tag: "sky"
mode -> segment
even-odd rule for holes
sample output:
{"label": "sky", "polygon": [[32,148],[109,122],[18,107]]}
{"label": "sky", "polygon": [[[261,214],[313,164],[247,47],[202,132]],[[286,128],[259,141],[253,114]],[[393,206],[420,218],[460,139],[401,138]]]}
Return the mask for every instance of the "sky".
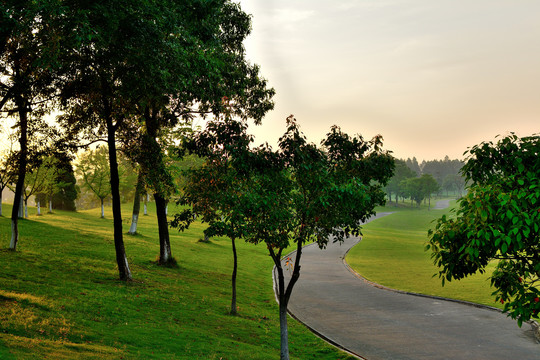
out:
{"label": "sky", "polygon": [[241,9],[252,15],[252,33],[245,43],[248,60],[261,66],[261,73],[276,90],[275,109],[264,118],[261,126],[249,126],[258,144],[265,141],[275,145],[285,130],[285,118],[293,113],[309,140],[318,143],[335,123],[349,134],[360,134],[367,140],[380,133],[384,138],[384,146],[398,158],[416,157],[420,161],[448,157],[461,159],[468,147],[513,132],[522,137],[540,132],[540,1],[536,0],[240,0]]}

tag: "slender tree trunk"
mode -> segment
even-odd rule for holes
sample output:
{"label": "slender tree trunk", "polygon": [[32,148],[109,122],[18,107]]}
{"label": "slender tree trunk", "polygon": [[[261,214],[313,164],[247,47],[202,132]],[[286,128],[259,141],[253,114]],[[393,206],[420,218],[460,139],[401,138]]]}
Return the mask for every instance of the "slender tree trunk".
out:
{"label": "slender tree trunk", "polygon": [[20,146],[18,174],[14,197],[14,204],[12,210],[11,223],[12,237],[11,235],[10,249],[16,251],[17,244],[19,239],[18,222],[18,217],[21,204],[19,200],[21,198],[23,191],[25,177],[27,162],[27,155],[28,151],[27,142],[28,122],[27,115],[27,104],[19,95],[16,99],[16,103],[19,110],[19,119],[20,135],[19,142]]}
{"label": "slender tree trunk", "polygon": [[147,216],[148,216],[147,205],[148,200],[149,202],[149,194],[146,194],[144,197],[144,215]]}
{"label": "slender tree trunk", "polygon": [[281,344],[280,359],[283,360],[289,360],[288,332],[287,315],[287,303],[282,304],[280,299],[279,309],[280,329],[280,340]]}
{"label": "slender tree trunk", "polygon": [[115,133],[116,129],[112,122],[111,112],[108,101],[104,98],[105,112],[105,118],[107,125],[107,140],[109,152],[110,174],[110,179],[112,202],[112,206],[114,230],[114,240],[116,255],[116,259],[118,267],[120,280],[129,281],[133,278],[132,277],[126,254],[123,240],[120,193],[119,188],[119,178],[117,157],[116,150]]}
{"label": "slender tree trunk", "polygon": [[281,355],[280,356],[280,360],[289,360],[288,332],[287,317],[287,312],[288,302],[292,293],[293,288],[298,280],[300,275],[300,261],[302,254],[302,245],[305,241],[299,240],[303,237],[298,238],[296,256],[294,262],[293,273],[286,287],[283,272],[282,260],[274,252],[271,248],[269,248],[270,254],[273,260],[278,273],[278,292],[279,306],[280,328]]}
{"label": "slender tree trunk", "polygon": [[51,213],[53,212],[52,201],[52,196],[49,197],[48,206],[48,212]]}
{"label": "slender tree trunk", "polygon": [[24,217],[26,218],[30,217],[28,215],[28,199],[25,199],[24,202],[24,208],[25,214],[24,212]]}
{"label": "slender tree trunk", "polygon": [[156,210],[158,225],[160,247],[159,264],[165,264],[169,263],[172,259],[167,219],[166,212],[167,201],[159,194],[155,193],[154,197],[156,204]]}
{"label": "slender tree trunk", "polygon": [[101,210],[101,218],[105,218],[104,211],[104,198],[100,198]]}
{"label": "slender tree trunk", "polygon": [[140,210],[140,202],[141,194],[143,187],[141,172],[139,172],[135,191],[133,207],[132,213],[132,217],[130,229],[127,234],[134,235],[135,235],[137,231],[137,226]]}
{"label": "slender tree trunk", "polygon": [[235,243],[235,238],[232,238],[233,263],[232,282],[232,290],[231,311],[231,315],[236,315],[237,313],[236,296],[236,288],[237,266],[237,253]]}
{"label": "slender tree trunk", "polygon": [[37,215],[39,216],[41,215],[40,206],[40,201],[37,201]]}

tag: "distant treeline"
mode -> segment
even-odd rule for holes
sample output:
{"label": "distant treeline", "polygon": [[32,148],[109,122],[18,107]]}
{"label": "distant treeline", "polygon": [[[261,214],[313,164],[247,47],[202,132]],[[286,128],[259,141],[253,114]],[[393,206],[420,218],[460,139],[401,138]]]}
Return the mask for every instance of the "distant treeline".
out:
{"label": "distant treeline", "polygon": [[442,160],[438,160],[422,161],[420,164],[415,157],[405,159],[395,159],[395,174],[386,187],[387,196],[390,202],[395,201],[409,199],[413,200],[419,203],[423,200],[428,199],[434,194],[440,195],[444,194],[448,196],[451,194],[460,197],[465,186],[465,179],[460,175],[460,170],[464,164],[463,160],[451,159],[447,156]]}

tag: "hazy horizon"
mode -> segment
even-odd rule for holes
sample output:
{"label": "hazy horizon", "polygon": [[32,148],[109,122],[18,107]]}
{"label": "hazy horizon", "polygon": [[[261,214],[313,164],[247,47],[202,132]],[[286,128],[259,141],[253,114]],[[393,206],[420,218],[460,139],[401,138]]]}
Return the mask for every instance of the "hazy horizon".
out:
{"label": "hazy horizon", "polygon": [[385,146],[398,158],[417,157],[418,161],[445,158],[461,158],[467,147],[512,132],[525,136],[537,133],[540,116],[540,66],[540,2],[529,0],[517,2],[508,0],[443,1],[397,0],[351,0],[347,1],[309,0],[286,1],[282,0],[240,0],[243,10],[253,15],[253,30],[246,44],[247,58],[261,66],[261,73],[276,90],[276,108],[264,118],[261,126],[249,128],[259,142],[274,144],[285,129],[285,118],[293,113],[310,140],[318,143],[334,123],[347,132],[361,134],[367,139],[382,133]]}

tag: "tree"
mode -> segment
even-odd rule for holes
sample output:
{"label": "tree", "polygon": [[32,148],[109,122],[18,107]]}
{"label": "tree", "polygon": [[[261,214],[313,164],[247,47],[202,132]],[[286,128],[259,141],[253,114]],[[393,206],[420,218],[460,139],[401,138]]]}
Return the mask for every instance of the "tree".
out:
{"label": "tree", "polygon": [[52,195],[50,199],[52,208],[70,211],[75,211],[76,209],[75,202],[80,190],[76,183],[75,176],[70,156],[64,152],[56,152],[53,156],[55,160],[55,166],[52,181]]}
{"label": "tree", "polygon": [[428,211],[430,207],[430,203],[431,195],[436,192],[440,191],[440,187],[437,182],[435,178],[430,174],[423,174],[420,178],[421,183],[424,194],[424,198],[427,197],[428,199]]}
{"label": "tree", "polygon": [[77,167],[77,172],[82,180],[83,187],[89,190],[93,193],[100,199],[101,209],[101,218],[105,218],[104,211],[104,200],[111,194],[110,177],[108,156],[109,150],[103,146],[93,150],[89,150],[79,156]]}
{"label": "tree", "polygon": [[245,162],[248,148],[252,138],[246,134],[246,124],[227,119],[222,122],[209,122],[206,131],[199,133],[186,144],[191,153],[206,159],[202,167],[195,162],[187,173],[189,174],[183,190],[183,195],[179,203],[190,206],[190,208],[175,216],[172,226],[178,227],[182,230],[187,229],[196,217],[200,216],[202,221],[208,223],[209,227],[204,232],[205,238],[213,236],[226,236],[231,239],[233,256],[233,269],[231,278],[232,288],[231,307],[230,314],[237,315],[236,296],[236,282],[238,262],[236,247],[236,240],[244,237],[247,219],[241,204],[245,203],[244,196],[249,193],[249,175],[241,162]]}
{"label": "tree", "polygon": [[15,177],[14,171],[11,167],[12,163],[9,160],[9,153],[6,151],[2,151],[0,154],[0,216],[2,216],[2,194],[5,188],[12,183]]}
{"label": "tree", "polygon": [[390,180],[385,188],[389,198],[389,202],[393,201],[392,200],[392,194],[395,194],[396,198],[396,206],[398,201],[398,197],[405,191],[402,188],[402,181],[407,179],[416,177],[416,173],[409,168],[404,160],[394,159],[395,164],[395,168],[394,175]]}
{"label": "tree", "polygon": [[[55,0],[41,1],[12,0],[2,2],[1,12],[2,20],[0,31],[0,110],[10,116],[17,116],[16,126],[19,132],[19,144],[17,178],[15,189],[15,199],[21,198],[23,192],[28,153],[28,137],[29,125],[42,121],[43,115],[50,110],[51,101],[56,93],[56,83],[59,67],[58,57],[61,47],[61,37],[57,35],[62,24],[63,13],[60,6],[60,2]],[[19,202],[15,200],[12,212],[11,223],[12,233],[10,245],[10,249],[15,251],[19,238],[18,224]]]}
{"label": "tree", "polygon": [[[300,275],[300,262],[303,246],[309,241],[314,241],[323,248],[332,237],[336,241],[343,241],[345,237],[360,234],[361,222],[375,213],[374,206],[385,203],[383,187],[391,176],[393,169],[393,159],[387,152],[382,150],[382,139],[380,135],[369,141],[364,141],[361,136],[350,137],[335,126],[322,143],[323,149],[309,143],[300,131],[294,117],[287,118],[287,131],[279,142],[279,151],[273,151],[267,144],[253,149],[247,146],[251,139],[245,135],[245,127],[225,124],[219,127],[221,134],[230,134],[225,138],[241,140],[229,149],[228,164],[240,178],[233,176],[220,176],[218,181],[226,181],[229,192],[230,203],[245,240],[254,244],[265,243],[278,273],[277,295],[279,300],[281,339],[281,359],[289,359],[287,317],[287,307],[294,286]],[[285,284],[282,260],[283,251],[292,243],[296,243],[296,254],[291,279]],[[204,186],[199,194],[198,201],[212,200],[215,193],[214,187]],[[241,185],[235,189],[238,180]]]}
{"label": "tree", "polygon": [[431,249],[434,264],[440,268],[439,275],[444,281],[458,280],[477,272],[483,273],[490,261],[497,261],[497,265],[491,277],[491,283],[496,289],[494,293],[496,301],[504,303],[504,311],[520,324],[538,315],[540,308],[540,181],[540,169],[540,137],[536,135],[528,137],[520,138],[513,133],[495,142],[484,142],[469,149],[467,161],[462,170],[469,183],[467,195],[460,199],[454,217],[443,217],[438,220],[434,230],[429,231],[429,242],[426,249]]}
{"label": "tree", "polygon": [[28,201],[30,197],[44,191],[47,184],[52,182],[53,176],[55,169],[54,159],[50,157],[43,158],[45,159],[37,158],[32,158],[29,164],[25,178],[25,185],[23,191],[23,196],[25,211],[25,218],[28,218]]}
{"label": "tree", "polygon": [[415,172],[417,176],[420,176],[422,172],[422,171],[415,156],[412,160],[409,157],[406,161],[406,164],[411,170]]}
{"label": "tree", "polygon": [[[251,30],[250,17],[242,11],[239,5],[227,0],[207,2],[193,1],[171,3],[169,9],[162,9],[159,15],[170,14],[170,22],[165,26],[154,28],[155,42],[143,46],[152,49],[152,66],[144,72],[143,87],[136,105],[137,115],[142,125],[139,143],[131,153],[143,172],[148,185],[154,194],[159,231],[160,243],[159,263],[167,264],[172,258],[166,213],[166,206],[171,196],[177,192],[169,166],[167,133],[182,121],[190,121],[194,116],[219,115],[226,113],[231,113],[245,120],[251,118],[258,124],[267,111],[273,108],[272,97],[275,91],[267,87],[267,81],[260,76],[258,66],[250,64],[245,57],[244,40]],[[177,34],[172,39],[170,34]]]}
{"label": "tree", "polygon": [[402,181],[400,185],[403,189],[403,195],[410,198],[411,204],[416,201],[417,206],[420,206],[425,197],[425,191],[423,186],[423,182],[420,177],[415,177],[413,178],[409,178]]}
{"label": "tree", "polygon": [[139,170],[137,177],[137,181],[135,186],[134,199],[132,213],[132,217],[130,229],[127,234],[134,235],[137,233],[137,227],[140,210],[140,200],[144,190],[144,181],[141,173]]}

